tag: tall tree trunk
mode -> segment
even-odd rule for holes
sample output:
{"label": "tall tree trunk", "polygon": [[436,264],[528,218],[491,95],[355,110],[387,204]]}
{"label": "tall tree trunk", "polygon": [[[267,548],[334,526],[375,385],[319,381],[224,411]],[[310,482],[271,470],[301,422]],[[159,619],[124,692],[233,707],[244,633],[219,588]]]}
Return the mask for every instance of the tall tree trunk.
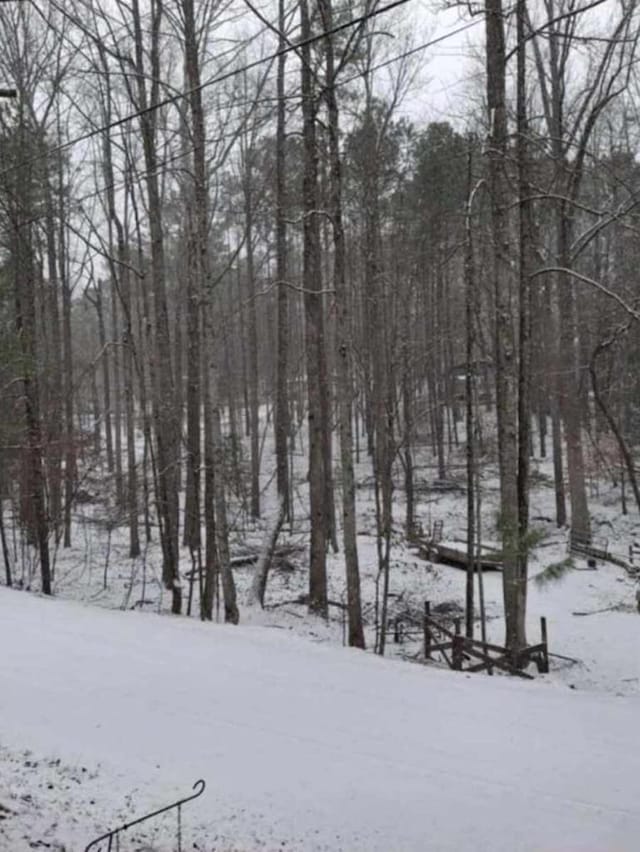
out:
{"label": "tall tree trunk", "polygon": [[[549,81],[550,96],[545,83],[544,91],[544,105],[552,154],[560,176],[558,199],[556,206],[556,250],[559,266],[570,269],[573,234],[574,202],[580,183],[582,161],[596,111],[589,116],[589,102],[594,94],[587,89],[579,112],[586,110],[585,129],[580,132],[579,145],[574,138],[569,141],[570,158],[567,154],[566,92],[567,50],[572,29],[563,30],[562,25],[550,24],[546,31],[549,47],[548,69],[541,71]],[[557,387],[559,415],[564,427],[572,529],[590,535],[590,523],[585,484],[580,390],[581,376],[575,294],[575,284],[572,277],[559,273],[556,278],[559,325],[559,357]],[[561,441],[560,422],[554,422],[554,444]],[[555,12],[553,0],[549,0],[546,8],[552,20]],[[559,476],[561,462],[558,454],[556,469]],[[536,57],[540,74],[540,56],[538,50]],[[558,523],[563,512],[559,512]]]}
{"label": "tall tree trunk", "polygon": [[210,306],[204,305],[202,392],[204,415],[204,513],[206,537],[205,565],[206,569],[203,601],[202,618],[212,620],[214,594],[220,576],[222,583],[225,622],[235,624],[239,623],[239,613],[234,579],[230,563],[225,486],[222,476],[224,452],[218,403],[212,399],[212,384],[218,397],[215,365],[208,360],[212,349],[212,341],[207,338],[207,329],[212,326]]}
{"label": "tall tree trunk", "polygon": [[[575,293],[575,282],[570,275],[560,275],[558,283],[559,299],[561,368],[560,375],[560,412],[564,424],[571,509],[571,529],[585,535],[590,536],[590,519],[587,500],[585,480],[580,390],[581,378]],[[559,203],[558,252],[561,267],[569,268],[571,264],[570,258],[572,237],[571,214],[565,203]]]}
{"label": "tall tree trunk", "polygon": [[550,281],[545,286],[543,296],[543,307],[546,317],[546,321],[544,325],[545,358],[543,362],[547,370],[551,375],[547,385],[551,423],[551,433],[556,521],[558,527],[565,526],[567,519],[564,474],[562,435],[560,408],[560,375],[561,363],[557,312],[554,308],[554,300],[552,290],[554,283]]}
{"label": "tall tree trunk", "polygon": [[404,326],[403,331],[404,339],[402,350],[402,406],[404,426],[403,445],[403,458],[405,478],[405,497],[406,503],[405,526],[406,535],[409,540],[414,536],[415,528],[415,499],[414,476],[413,444],[414,438],[414,400],[412,382],[411,349],[411,300],[409,293],[405,297]]}
{"label": "tall tree trunk", "polygon": [[106,335],[106,329],[104,315],[103,290],[103,282],[99,279],[95,286],[95,298],[94,305],[97,313],[100,350],[100,359],[102,366],[102,381],[105,439],[108,471],[112,472],[115,466],[114,455],[111,408],[111,376],[109,350]]}
{"label": "tall tree trunk", "polygon": [[0,542],[1,544],[5,569],[5,581],[7,586],[11,588],[13,584],[11,560],[5,532],[4,519],[4,495],[0,489]]}
{"label": "tall tree trunk", "polygon": [[[162,576],[165,587],[172,592],[172,613],[180,613],[182,606],[182,590],[179,571],[179,534],[177,465],[179,460],[180,435],[174,403],[175,387],[168,314],[162,209],[159,187],[156,139],[157,132],[157,111],[152,109],[160,100],[159,44],[162,7],[159,3],[152,8],[151,23],[151,61],[150,76],[146,73],[143,50],[143,33],[138,0],[133,0],[132,9],[135,43],[135,56],[140,124],[145,162],[151,256],[151,273],[153,289],[154,348],[155,362],[153,373],[153,413],[156,443],[155,459],[158,515],[163,556]],[[148,75],[151,79],[151,96],[146,92]]]}
{"label": "tall tree trunk", "polygon": [[[360,581],[357,540],[356,493],[353,459],[353,344],[346,275],[346,255],[345,238],[342,214],[342,171],[339,144],[339,113],[335,90],[335,68],[333,40],[329,36],[325,41],[326,85],[325,94],[328,110],[329,149],[330,161],[330,210],[333,227],[334,257],[333,284],[335,295],[337,333],[338,408],[342,489],[343,541],[347,584],[348,640],[350,646],[365,648],[365,643],[362,618]],[[331,0],[319,0],[324,31],[332,29],[333,21]]]}
{"label": "tall tree trunk", "polygon": [[129,526],[129,558],[137,558],[141,552],[139,536],[138,511],[138,476],[135,446],[135,403],[133,381],[134,383],[134,348],[133,327],[131,319],[130,282],[129,273],[125,270],[122,280],[123,297],[125,301],[125,330],[123,340],[124,387],[125,403],[127,458],[127,503]]}
{"label": "tall tree trunk", "polygon": [[[236,624],[240,621],[235,584],[230,562],[229,538],[227,514],[226,489],[222,473],[224,468],[224,449],[221,424],[219,385],[215,364],[211,362],[204,377],[204,388],[206,396],[204,402],[208,429],[205,440],[205,477],[210,477],[208,484],[209,488],[208,495],[212,494],[215,507],[215,546],[217,550],[217,568],[221,577],[224,603],[225,622]],[[205,306],[205,323],[212,329],[210,305]],[[207,548],[214,546],[214,542],[207,539]],[[211,395],[212,386],[215,390],[215,399]],[[211,351],[212,341],[208,340]],[[211,441],[208,447],[206,441]],[[205,510],[210,512],[210,506]]]}
{"label": "tall tree trunk", "polygon": [[[124,384],[125,418],[127,458],[127,485],[126,502],[129,524],[129,558],[137,558],[141,551],[140,547],[138,517],[138,477],[135,447],[135,404],[134,387],[135,347],[132,314],[130,253],[123,224],[117,212],[115,201],[111,140],[109,133],[105,133],[103,146],[104,172],[106,186],[107,206],[110,221],[116,233],[117,256],[118,264],[112,263],[112,287],[116,288],[123,309],[122,360]],[[101,50],[101,55],[107,88],[106,113],[106,120],[111,121],[111,90],[105,54]],[[125,223],[128,209],[128,197],[125,201]],[[116,307],[114,298],[113,304],[114,312]]]}
{"label": "tall tree trunk", "polygon": [[254,518],[260,518],[260,431],[258,390],[259,386],[257,315],[254,252],[253,171],[252,167],[253,151],[250,145],[244,150],[243,183],[245,218],[246,266],[248,306],[248,378],[250,433],[251,475],[251,513]]}
{"label": "tall tree trunk", "polygon": [[139,404],[144,441],[141,472],[145,536],[147,544],[151,541],[150,493],[149,480],[149,457],[151,453],[152,438],[151,431],[151,418],[148,399],[148,387],[154,383],[148,380],[148,376],[153,373],[150,315],[148,300],[146,269],[137,203],[131,180],[131,163],[128,157],[125,181],[127,196],[130,202],[135,226],[138,269],[141,273],[136,290],[136,327],[138,343],[137,376],[138,382]]}
{"label": "tall tree trunk", "polygon": [[[60,313],[60,301],[56,245],[55,212],[49,170],[46,168],[43,183],[45,201],[48,286],[49,286],[49,314],[51,326],[51,354],[52,362],[50,366],[51,382],[50,404],[48,414],[48,431],[50,441],[47,464],[49,472],[48,476],[50,517],[58,541],[62,518],[62,455],[63,433],[63,400],[64,396],[63,379],[62,344]],[[48,156],[44,163],[48,163]]]}
{"label": "tall tree trunk", "polygon": [[201,619],[211,621],[213,617],[213,607],[216,578],[219,573],[219,565],[215,511],[216,499],[214,478],[215,452],[213,433],[212,409],[208,366],[203,361],[202,380],[201,386],[202,392],[204,431],[204,457],[203,461],[204,487],[205,561],[205,578],[203,592],[200,603]]}
{"label": "tall tree trunk", "polygon": [[186,482],[184,536],[184,543],[193,552],[197,552],[201,547],[200,513],[201,489],[201,353],[200,337],[201,317],[201,292],[198,280],[200,274],[198,269],[196,224],[193,220],[193,210],[188,215],[187,261],[186,280],[187,284],[186,301],[187,365],[186,413],[187,420],[186,433]]}
{"label": "tall tree trunk", "polygon": [[119,508],[125,505],[122,448],[122,416],[121,391],[122,387],[121,372],[121,345],[122,341],[118,303],[117,284],[117,276],[112,274],[109,286],[110,299],[111,339],[110,353],[113,367],[113,423],[114,429],[115,479],[116,501]]}
{"label": "tall tree trunk", "polygon": [[[309,584],[309,610],[326,617],[328,610],[325,540],[326,536],[325,470],[321,376],[322,314],[320,239],[318,215],[318,154],[316,138],[316,117],[317,105],[312,78],[310,46],[306,44],[301,49],[302,68],[301,88],[303,123],[303,216],[303,276],[306,340],[305,347],[307,376],[309,451],[309,485],[311,530]],[[299,0],[302,41],[308,40],[311,34],[308,0]]]}
{"label": "tall tree trunk", "polygon": [[91,373],[92,408],[93,416],[93,451],[96,458],[99,458],[102,450],[101,421],[102,419],[101,414],[97,379],[98,377],[97,364],[94,363]]}
{"label": "tall tree trunk", "polygon": [[59,219],[58,253],[59,267],[59,276],[62,293],[63,321],[64,407],[65,434],[64,471],[64,508],[63,515],[64,523],[63,544],[65,548],[71,547],[71,519],[76,473],[75,440],[73,418],[74,391],[71,320],[71,290],[67,267],[66,232],[66,210],[64,202],[65,193],[62,157],[58,164]]}
{"label": "tall tree trunk", "polygon": [[379,178],[381,141],[379,134],[385,132],[377,127],[370,88],[367,84],[367,102],[364,120],[366,149],[364,155],[368,160],[368,169],[364,183],[364,199],[363,269],[366,289],[371,305],[371,393],[373,444],[373,470],[375,482],[378,567],[378,584],[382,579],[382,594],[376,652],[381,655],[385,653],[389,585],[393,482],[392,478],[394,413],[393,384],[391,373],[391,352],[392,320],[388,313],[390,305],[381,268],[380,247],[380,182]]}
{"label": "tall tree trunk", "polygon": [[[28,491],[27,497],[32,521],[32,531],[39,553],[42,592],[49,596],[52,592],[51,582],[52,578],[48,538],[48,525],[42,452],[42,429],[39,394],[38,360],[35,287],[36,275],[33,241],[33,231],[35,179],[28,159],[16,171],[15,184],[11,194],[15,200],[11,214],[11,234],[14,277],[15,329],[20,348],[26,435],[26,446],[24,452],[27,474],[26,484]],[[17,158],[23,158],[27,149],[28,132],[21,105],[19,113]]]}
{"label": "tall tree trunk", "polygon": [[285,174],[286,162],[285,148],[286,134],[285,67],[286,63],[285,11],[285,0],[278,0],[279,52],[277,63],[276,171],[276,267],[277,289],[277,357],[275,423],[275,445],[278,495],[284,502],[286,519],[290,519],[290,490],[288,468],[289,401],[288,396],[288,339],[289,333],[287,279],[288,272],[287,263],[286,188]]}
{"label": "tall tree trunk", "polygon": [[475,291],[474,260],[472,233],[472,209],[474,193],[472,186],[472,139],[470,139],[468,158],[467,181],[467,205],[465,221],[465,305],[466,345],[465,398],[467,501],[467,565],[465,607],[465,630],[467,638],[474,639],[474,585],[476,520],[475,512],[476,470],[474,423],[475,369],[474,360],[475,338],[475,329],[474,325],[477,313],[477,303]]}
{"label": "tall tree trunk", "polygon": [[[187,235],[186,244],[186,330],[187,334],[186,443],[186,477],[184,543],[193,554],[201,550],[201,407],[202,385],[201,368],[201,309],[202,291],[200,283],[200,262],[195,205],[191,192],[186,191],[187,216],[186,231]],[[209,560],[207,566],[213,563]]]}
{"label": "tall tree trunk", "polygon": [[518,459],[517,473],[518,551],[517,584],[514,589],[516,600],[518,619],[522,621],[521,636],[525,634],[524,622],[526,613],[528,562],[530,420],[531,416],[530,396],[531,366],[530,348],[531,326],[531,307],[530,282],[532,243],[532,212],[530,199],[531,191],[529,175],[528,126],[526,94],[526,38],[527,0],[517,0],[517,131],[516,154],[518,174],[519,212],[519,344],[517,397],[518,403]]}
{"label": "tall tree trunk", "polygon": [[490,122],[488,160],[495,309],[496,403],[500,481],[500,521],[503,557],[503,587],[506,629],[506,647],[515,654],[526,645],[525,616],[518,593],[519,587],[518,492],[517,482],[518,464],[517,433],[517,368],[514,335],[514,319],[511,308],[514,300],[514,285],[511,267],[511,249],[509,242],[508,204],[506,175],[507,127],[505,92],[505,44],[502,0],[487,0],[485,7],[487,76],[487,103]]}

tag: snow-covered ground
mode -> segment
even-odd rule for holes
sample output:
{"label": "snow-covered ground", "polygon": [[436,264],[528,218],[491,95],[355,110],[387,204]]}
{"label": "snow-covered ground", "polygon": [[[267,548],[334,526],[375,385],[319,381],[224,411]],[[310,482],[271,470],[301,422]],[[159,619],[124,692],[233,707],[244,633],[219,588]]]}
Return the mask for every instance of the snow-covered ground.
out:
{"label": "snow-covered ground", "polygon": [[[534,460],[534,487],[531,494],[532,525],[540,538],[530,555],[528,606],[528,632],[531,643],[539,641],[541,615],[547,617],[550,651],[555,654],[549,678],[580,688],[622,694],[640,694],[640,620],[635,601],[636,581],[616,565],[599,562],[596,570],[588,570],[585,559],[574,558],[574,567],[559,580],[539,585],[535,577],[549,565],[567,558],[568,530],[555,528],[551,461]],[[103,519],[108,513],[102,499],[80,506],[75,515],[72,549],[59,548],[55,555],[55,595],[108,608],[131,608],[168,612],[170,602],[159,581],[161,557],[157,534],[138,560],[129,560],[126,527],[121,523],[108,532]],[[295,527],[283,531],[279,542],[295,548],[288,558],[290,570],[272,570],[266,596],[267,612],[255,613],[243,606],[255,567],[250,564],[234,569],[242,623],[258,623],[281,627],[298,635],[340,644],[344,637],[344,617],[340,605],[347,601],[343,554],[328,554],[330,614],[328,623],[309,617],[303,599],[308,590],[308,520],[305,516],[306,487],[298,483]],[[404,500],[400,476],[394,498],[394,530],[391,555],[390,614],[421,614],[424,600],[464,607],[465,573],[457,568],[425,562],[407,541],[403,530]],[[368,647],[373,647],[375,636],[374,604],[377,567],[374,502],[368,460],[358,465],[358,539]],[[620,514],[619,489],[602,480],[589,501],[595,535],[607,538],[610,549],[625,557],[631,542],[640,540],[640,520],[633,506],[626,517]],[[446,538],[464,542],[466,531],[466,497],[463,491],[440,493],[422,488],[417,496],[416,517],[426,530],[435,520],[442,520]],[[262,523],[253,524],[232,507],[232,552],[259,551],[265,530],[276,511],[271,447],[267,440],[262,470],[265,488]],[[484,580],[489,639],[502,645],[504,637],[501,573],[486,572]],[[499,541],[495,526],[498,509],[498,487],[494,468],[488,464],[483,471],[483,541]],[[420,655],[420,641],[396,646],[389,642],[386,653],[411,659]],[[419,480],[426,485],[436,471],[425,467],[419,471]],[[187,549],[182,548],[181,563],[184,573],[192,566]],[[301,449],[296,458],[296,469],[304,470],[306,459]],[[197,618],[198,606],[196,581],[192,613]],[[37,589],[37,570],[33,565],[33,588]],[[188,597],[188,581],[185,577],[185,604]]]}
{"label": "snow-covered ground", "polygon": [[[12,852],[36,848],[79,850],[104,829],[187,793],[200,776],[208,783],[203,796],[184,808],[182,849],[217,850],[453,850],[564,852],[636,852],[640,835],[640,745],[637,732],[640,699],[569,690],[563,685],[458,674],[384,660],[363,653],[292,637],[279,629],[209,625],[150,614],[101,610],[77,603],[43,598],[0,588],[0,735],[2,746],[0,848]],[[176,850],[175,825],[166,823],[137,836],[130,849]]]}
{"label": "snow-covered ground", "polygon": [[[165,616],[169,603],[160,583],[160,551],[156,533],[140,559],[129,560],[126,530],[111,501],[104,470],[85,473],[89,499],[74,510],[73,547],[55,551],[55,601],[0,588],[0,852],[37,848],[80,850],[99,833],[187,794],[199,776],[208,781],[205,795],[184,808],[184,850],[439,850],[618,852],[640,848],[638,713],[640,709],[640,618],[635,605],[636,581],[621,568],[601,561],[593,571],[579,558],[560,580],[539,584],[536,578],[547,566],[566,559],[568,530],[556,528],[550,461],[534,459],[531,514],[538,541],[530,556],[528,640],[538,642],[540,616],[547,616],[552,672],[523,685],[503,676],[463,675],[423,665],[419,637],[395,645],[389,636],[386,661],[343,648],[345,581],[342,553],[328,557],[330,615],[327,622],[309,615],[303,599],[308,587],[305,453],[297,448],[296,522],[280,538],[292,548],[285,565],[271,570],[264,613],[244,605],[255,567],[236,567],[241,627],[199,623],[196,584],[191,619]],[[419,618],[425,599],[463,613],[465,572],[423,560],[403,533],[404,499],[400,474],[395,495],[390,581],[390,614]],[[374,504],[369,465],[365,457],[357,467],[359,547],[367,645],[374,646],[377,557]],[[429,448],[416,448],[418,468],[417,520],[425,527],[442,520],[446,539],[464,543],[466,519],[464,490],[445,493],[428,487],[435,475]],[[640,536],[638,514],[620,515],[619,487],[594,479],[590,505],[594,532],[622,557]],[[250,523],[230,498],[233,553],[259,549],[274,508],[272,446],[267,439],[262,467],[263,520]],[[498,492],[495,465],[482,465],[482,541],[497,540]],[[489,640],[503,643],[502,577],[487,571],[484,581]],[[176,850],[174,814],[153,823],[130,849]],[[37,568],[13,531],[10,540],[18,581],[37,592]],[[190,567],[188,551],[182,550],[182,569]],[[453,455],[451,477],[460,470]]]}

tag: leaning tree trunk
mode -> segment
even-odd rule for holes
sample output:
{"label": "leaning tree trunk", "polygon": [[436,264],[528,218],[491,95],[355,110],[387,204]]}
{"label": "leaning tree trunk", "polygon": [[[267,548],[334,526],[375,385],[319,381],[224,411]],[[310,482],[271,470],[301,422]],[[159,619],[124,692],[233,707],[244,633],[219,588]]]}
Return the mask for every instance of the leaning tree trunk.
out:
{"label": "leaning tree trunk", "polygon": [[600,391],[597,379],[596,363],[598,356],[614,341],[611,339],[600,344],[596,348],[592,356],[589,367],[592,388],[596,404],[601,412],[611,432],[615,438],[629,478],[637,507],[640,513],[640,488],[637,480],[634,461],[630,450],[622,431]]}

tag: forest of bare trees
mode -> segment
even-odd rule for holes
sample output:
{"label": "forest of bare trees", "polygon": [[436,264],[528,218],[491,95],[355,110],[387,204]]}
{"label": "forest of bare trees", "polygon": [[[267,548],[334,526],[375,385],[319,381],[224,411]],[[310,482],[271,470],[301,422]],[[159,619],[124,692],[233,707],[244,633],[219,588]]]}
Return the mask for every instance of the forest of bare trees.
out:
{"label": "forest of bare trees", "polygon": [[591,536],[590,481],[601,476],[620,483],[621,512],[640,512],[635,460],[640,444],[639,378],[640,322],[639,16],[635,0],[495,0],[459,6],[460,25],[473,35],[466,60],[473,73],[462,108],[429,122],[431,42],[418,36],[424,23],[410,1],[283,0],[258,6],[248,0],[9,0],[0,6],[0,240],[0,521],[4,581],[53,593],[56,577],[54,553],[74,545],[76,513],[92,502],[105,529],[126,528],[130,560],[155,543],[171,611],[212,620],[219,600],[225,621],[237,624],[243,613],[231,566],[231,536],[249,524],[264,524],[265,544],[250,601],[263,603],[269,564],[280,530],[306,523],[309,612],[328,616],[327,556],[338,552],[343,560],[349,645],[365,645],[359,557],[358,471],[368,470],[374,498],[377,565],[375,650],[384,653],[395,528],[409,540],[421,533],[420,465],[427,458],[437,482],[447,484],[456,460],[465,466],[468,543],[467,635],[474,631],[474,545],[480,527],[480,471],[493,463],[499,476],[506,647],[525,648],[532,456],[552,461],[556,524],[583,538]]}

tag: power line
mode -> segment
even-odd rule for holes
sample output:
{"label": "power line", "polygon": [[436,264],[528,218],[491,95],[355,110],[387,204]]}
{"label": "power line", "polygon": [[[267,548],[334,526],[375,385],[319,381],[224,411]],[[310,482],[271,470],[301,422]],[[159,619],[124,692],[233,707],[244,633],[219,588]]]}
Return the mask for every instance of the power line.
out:
{"label": "power line", "polygon": [[44,153],[0,171],[0,178],[27,166],[68,149],[99,134],[116,128],[136,119],[189,97],[194,93],[215,84],[224,82],[237,75],[251,70],[267,62],[271,62],[280,56],[333,35],[406,4],[410,0],[394,0],[387,4],[349,21],[283,48],[271,54],[207,80],[198,86],[166,98],[143,109],[138,110],[112,122],[93,129],[64,142]]}
{"label": "power line", "polygon": [[[477,19],[398,54],[394,55],[371,66],[368,71],[373,72],[412,56],[476,26],[484,21]],[[258,98],[250,98],[242,100],[233,98],[223,103],[217,103],[215,109],[219,111],[243,108],[247,106],[272,103],[277,100],[277,96],[273,94]],[[350,76],[342,78],[338,78],[334,84],[337,89],[362,78],[362,72],[356,72]],[[103,74],[100,70],[86,68],[77,73],[81,76],[91,74]],[[299,91],[285,95],[285,100],[298,100],[300,96]],[[455,83],[429,94],[439,94],[458,83]],[[127,72],[116,72],[111,72],[115,76],[127,74]],[[292,70],[286,76],[293,76],[299,72]],[[457,55],[467,59],[467,54],[461,53]],[[99,128],[94,128],[96,132],[100,132]],[[441,54],[433,54],[437,57]]]}
{"label": "power line", "polygon": [[[480,21],[474,21],[408,50],[380,62],[368,70],[375,71],[404,59],[458,34],[477,25]],[[154,170],[139,172],[131,177],[134,183],[139,183],[150,174],[157,173],[162,169],[192,154],[194,149],[192,147],[182,150],[166,158],[157,164]],[[72,199],[72,203],[76,206],[103,194],[111,189],[117,191],[126,186],[128,179],[120,179],[110,184],[104,184],[76,199]],[[237,135],[237,129],[207,140],[208,145],[218,144]],[[361,77],[360,73],[335,82],[336,87],[341,87],[348,84]],[[250,105],[256,101],[249,100],[226,104],[225,108]],[[34,217],[24,224],[33,224],[45,218],[45,213]],[[431,93],[436,95],[449,90],[453,86],[451,84]],[[101,132],[100,128],[96,128],[95,133]],[[265,97],[264,101],[273,100]]]}
{"label": "power line", "polygon": [[[477,19],[400,53],[384,59],[368,68],[369,73],[376,71],[412,56],[476,26],[485,20]],[[222,104],[216,104],[216,110],[220,111],[241,108],[248,106],[275,102],[278,98],[275,94],[265,96],[256,100],[255,98],[241,100],[234,98]],[[334,84],[334,88],[340,88],[362,78],[363,73],[359,71],[347,77],[337,79]],[[437,95],[460,83],[446,85],[430,94]],[[285,100],[296,100],[300,98],[299,91],[285,96]],[[290,76],[297,72],[291,71]]]}

